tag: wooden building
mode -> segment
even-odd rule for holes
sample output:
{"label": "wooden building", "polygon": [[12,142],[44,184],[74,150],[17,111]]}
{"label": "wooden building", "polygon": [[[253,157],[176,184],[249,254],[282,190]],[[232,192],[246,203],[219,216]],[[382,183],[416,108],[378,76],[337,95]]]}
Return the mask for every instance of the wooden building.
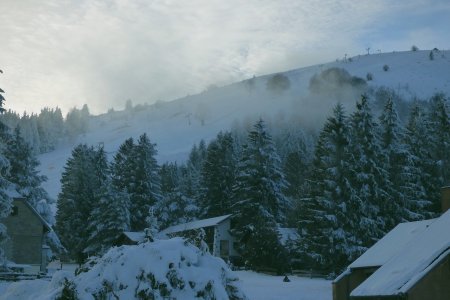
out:
{"label": "wooden building", "polygon": [[44,243],[45,234],[51,230],[50,226],[34,208],[23,198],[13,198],[13,204],[12,213],[1,222],[6,226],[9,239],[6,242],[4,246],[5,253],[8,260],[18,265],[26,265],[24,268],[30,267],[32,271],[36,270],[42,272],[46,272],[47,262],[47,252],[49,248]]}
{"label": "wooden building", "polygon": [[206,233],[206,237],[205,240],[208,245],[210,250],[213,255],[223,258],[225,260],[239,256],[234,246],[235,241],[234,237],[230,233],[230,220],[231,214],[217,217],[190,222],[169,227],[163,230],[158,234],[161,236],[173,236],[196,229],[204,229]]}
{"label": "wooden building", "polygon": [[450,299],[450,210],[447,210],[450,202],[450,186],[442,189],[442,205],[444,212],[439,218],[417,222],[412,222],[400,224],[396,227],[347,268],[347,270],[333,281],[333,300],[339,300],[352,299],[356,300],[375,299],[411,299],[415,300],[424,299],[446,300]]}

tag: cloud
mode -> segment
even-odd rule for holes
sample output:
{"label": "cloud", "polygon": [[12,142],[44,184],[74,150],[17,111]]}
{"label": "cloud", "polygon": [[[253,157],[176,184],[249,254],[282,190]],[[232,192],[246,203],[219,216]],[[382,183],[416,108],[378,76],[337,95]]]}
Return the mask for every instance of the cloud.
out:
{"label": "cloud", "polygon": [[[403,6],[386,1],[348,1],[326,0],[322,1],[214,0],[171,1],[167,0],[115,0],[93,1],[58,0],[26,1],[4,0],[0,3],[2,36],[0,51],[0,66],[5,72],[0,79],[0,83],[7,93],[7,107],[20,111],[37,111],[44,106],[59,106],[66,111],[71,107],[87,103],[94,113],[104,112],[109,107],[122,108],[127,98],[137,103],[167,100],[201,91],[211,84],[225,84],[252,76],[275,72],[332,60],[347,53],[356,54],[364,51],[364,36],[375,36],[382,16],[399,14],[403,9],[409,12],[428,4],[421,0]],[[445,1],[435,5],[445,6]],[[431,6],[428,15],[434,11]]]}

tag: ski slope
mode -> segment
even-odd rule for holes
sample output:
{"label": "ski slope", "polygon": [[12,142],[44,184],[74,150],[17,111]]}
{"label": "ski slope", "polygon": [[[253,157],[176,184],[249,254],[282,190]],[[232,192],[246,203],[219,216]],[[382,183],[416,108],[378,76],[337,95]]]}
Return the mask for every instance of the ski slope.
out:
{"label": "ski slope", "polygon": [[[343,68],[351,74],[365,79],[368,72],[373,75],[373,80],[367,82],[370,87],[385,86],[394,90],[407,99],[421,98],[426,99],[436,92],[443,92],[450,95],[450,51],[435,52],[434,60],[429,60],[429,51],[424,50],[375,54],[356,56],[349,59],[297,69],[281,73],[289,78],[290,88],[286,90],[275,92],[267,89],[267,82],[274,74],[263,76],[221,87],[212,88],[202,93],[167,102],[158,102],[152,105],[139,106],[131,110],[118,111],[91,117],[89,131],[84,135],[59,145],[54,151],[39,156],[41,173],[49,178],[44,187],[52,197],[56,198],[60,190],[60,179],[65,164],[74,146],[80,143],[92,145],[103,145],[111,158],[122,142],[129,137],[136,138],[145,131],[153,142],[157,144],[159,162],[185,160],[192,145],[203,139],[207,141],[215,137],[218,132],[238,126],[247,127],[256,119],[261,117],[267,120],[284,120],[299,119],[312,126],[319,128],[337,100],[311,98],[308,87],[311,76],[332,67]],[[355,99],[350,98],[344,105],[349,109],[353,107]],[[390,66],[388,71],[383,70],[384,65]]]}

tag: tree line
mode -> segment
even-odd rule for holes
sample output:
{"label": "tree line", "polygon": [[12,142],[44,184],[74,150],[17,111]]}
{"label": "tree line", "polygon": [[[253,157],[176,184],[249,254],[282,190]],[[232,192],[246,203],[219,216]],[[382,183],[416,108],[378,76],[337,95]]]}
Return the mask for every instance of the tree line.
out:
{"label": "tree line", "polygon": [[71,139],[81,134],[85,134],[89,128],[89,123],[90,115],[88,106],[85,104],[81,109],[73,108],[68,112],[64,119],[60,108],[43,108],[39,114],[29,114],[25,112],[21,115],[11,110],[4,111],[0,116],[0,121],[12,130],[19,127],[21,136],[27,143],[35,154],[45,153],[53,151],[57,146],[59,142],[65,139]]}

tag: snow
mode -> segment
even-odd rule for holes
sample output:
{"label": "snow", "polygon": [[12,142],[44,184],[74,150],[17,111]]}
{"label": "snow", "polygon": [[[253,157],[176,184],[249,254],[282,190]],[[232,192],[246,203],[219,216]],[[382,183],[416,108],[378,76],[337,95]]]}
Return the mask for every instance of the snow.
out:
{"label": "snow", "polygon": [[[237,271],[233,272],[239,277],[243,291],[249,299],[254,300],[332,300],[331,281],[320,279],[312,279],[294,276],[289,276],[291,282],[283,283],[283,276],[274,276],[248,271]],[[4,294],[9,286],[13,285],[8,292],[8,296],[10,300],[21,299],[25,300],[32,299],[39,299],[49,284],[48,282],[41,280],[36,280],[35,283],[27,282],[10,284],[12,283],[0,282],[0,295]],[[18,293],[22,293],[20,297],[12,296]],[[5,296],[0,296],[1,299],[6,299]]]}
{"label": "snow", "polygon": [[8,197],[13,198],[20,198],[23,196],[19,194],[15,188],[9,187],[5,192]]}
{"label": "snow", "polygon": [[[60,190],[60,178],[65,164],[74,146],[80,143],[92,145],[103,144],[110,157],[114,155],[121,143],[129,137],[136,138],[146,131],[152,142],[157,144],[158,162],[173,161],[184,161],[194,143],[198,143],[202,139],[209,141],[220,131],[229,129],[236,124],[244,124],[261,117],[266,119],[283,117],[287,119],[294,114],[299,114],[304,120],[308,119],[318,125],[333,105],[317,105],[317,102],[309,103],[305,100],[309,93],[308,88],[310,78],[315,74],[332,67],[344,68],[353,75],[365,78],[368,72],[373,73],[373,80],[367,82],[371,87],[385,86],[394,90],[407,98],[413,97],[426,98],[439,91],[450,94],[450,51],[441,51],[432,62],[428,57],[429,51],[410,51],[357,56],[352,58],[352,62],[342,61],[302,68],[282,73],[289,78],[291,85],[290,89],[275,95],[266,89],[266,82],[272,75],[254,78],[254,87],[250,92],[242,82],[215,89],[169,102],[161,102],[129,111],[121,111],[90,118],[89,131],[75,139],[57,146],[56,150],[39,156],[41,173],[49,178],[43,186],[52,197],[56,198]],[[204,126],[198,115],[201,111],[205,115]],[[386,64],[390,67],[386,73],[382,68]],[[352,99],[347,108],[352,109],[354,103]]]}
{"label": "snow", "polygon": [[376,267],[384,265],[391,258],[402,251],[405,246],[419,234],[429,227],[436,219],[435,219],[421,221],[402,223],[398,225],[387,234],[357,259],[349,265],[350,269],[365,267]]}
{"label": "snow", "polygon": [[175,299],[193,299],[201,293],[206,297],[223,300],[235,297],[234,299],[246,299],[241,289],[241,284],[236,274],[232,272],[223,260],[202,251],[180,238],[175,238],[168,240],[156,240],[152,243],[145,243],[134,246],[124,246],[111,248],[103,257],[86,264],[83,268],[83,272],[75,276],[66,271],[57,271],[50,282],[41,280],[25,281],[10,284],[6,287],[0,286],[4,291],[0,297],[0,299],[30,299],[49,300],[61,294],[65,277],[72,283],[79,299],[95,299],[94,295],[104,295],[108,299],[114,297],[120,299],[138,299],[137,295],[150,297],[152,295],[157,299],[162,299],[169,296]]}
{"label": "snow", "polygon": [[401,250],[351,293],[352,296],[394,295],[407,292],[409,288],[420,280],[426,272],[441,260],[450,254],[450,237],[449,233],[450,223],[450,210],[433,222],[424,230],[403,247]]}
{"label": "snow", "polygon": [[292,241],[297,241],[299,238],[299,236],[296,228],[285,228],[281,227],[277,229],[280,235],[280,241],[282,245],[286,245],[286,244],[289,240]]}
{"label": "snow", "polygon": [[219,224],[230,217],[232,215],[223,215],[225,216],[221,216],[207,219],[199,220],[187,223],[177,225],[169,227],[161,231],[160,234],[164,234],[162,235],[168,234],[186,231],[196,229],[208,227],[215,226]]}
{"label": "snow", "polygon": [[249,299],[262,300],[331,300],[332,298],[331,281],[322,279],[315,279],[293,276],[288,276],[291,282],[283,282],[284,276],[275,276],[257,273],[250,271],[236,271],[236,273],[242,282],[242,286],[243,290]]}

